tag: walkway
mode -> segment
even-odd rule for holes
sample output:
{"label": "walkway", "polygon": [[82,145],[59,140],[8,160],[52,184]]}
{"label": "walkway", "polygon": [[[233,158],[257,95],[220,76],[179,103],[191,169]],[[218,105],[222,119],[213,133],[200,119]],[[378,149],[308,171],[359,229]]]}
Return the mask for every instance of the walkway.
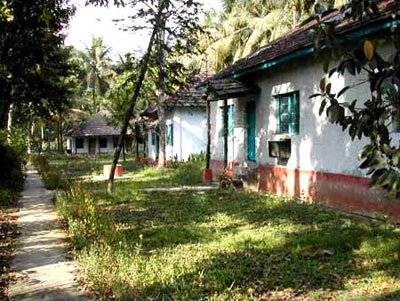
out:
{"label": "walkway", "polygon": [[16,301],[20,300],[29,301],[38,300],[69,301],[90,300],[77,288],[77,284],[74,278],[74,266],[72,262],[67,259],[67,250],[68,246],[65,233],[61,229],[52,202],[53,193],[44,189],[42,181],[35,171],[29,170],[24,189],[20,203],[21,208],[17,215],[18,223],[21,233],[16,246],[16,255],[11,263],[11,268],[16,274],[16,283],[10,286],[9,290],[11,299]]}

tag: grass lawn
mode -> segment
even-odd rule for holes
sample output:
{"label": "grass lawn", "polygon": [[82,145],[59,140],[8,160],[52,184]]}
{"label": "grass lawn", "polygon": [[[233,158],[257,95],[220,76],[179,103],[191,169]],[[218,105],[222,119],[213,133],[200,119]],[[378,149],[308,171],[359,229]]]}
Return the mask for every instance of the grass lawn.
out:
{"label": "grass lawn", "polygon": [[[94,156],[80,155],[71,155],[67,156],[62,154],[53,153],[50,155],[46,155],[50,161],[51,165],[58,169],[63,171],[66,176],[71,178],[76,177],[92,175],[98,175],[102,174],[103,170],[103,165],[111,164],[113,158],[113,154],[103,154]],[[120,163],[123,164],[126,174],[130,174],[135,172],[143,167],[142,165],[135,162],[135,158],[131,155],[126,155],[125,163],[121,157]]]}
{"label": "grass lawn", "polygon": [[78,185],[65,193],[58,193],[57,206],[67,221],[86,283],[99,294],[99,298],[125,300],[369,300],[400,300],[400,233],[398,229],[388,224],[360,219],[314,205],[298,203],[292,200],[252,192],[223,190],[204,192],[145,193],[136,189],[156,185],[176,184],[173,175],[186,168],[183,163],[172,171],[141,170],[144,176],[116,183],[116,193],[112,196],[105,194],[103,184],[97,183],[86,183],[84,187]]}

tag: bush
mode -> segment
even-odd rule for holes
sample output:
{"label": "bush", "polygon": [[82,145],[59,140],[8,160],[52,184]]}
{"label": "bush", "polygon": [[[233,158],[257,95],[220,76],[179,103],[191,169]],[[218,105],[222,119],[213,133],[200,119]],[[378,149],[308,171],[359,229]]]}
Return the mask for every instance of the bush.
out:
{"label": "bush", "polygon": [[42,177],[44,184],[45,188],[51,190],[62,189],[66,189],[68,186],[68,181],[60,171],[50,165],[46,157],[42,155],[37,155],[30,157],[33,163]]}
{"label": "bush", "polygon": [[109,217],[96,206],[93,195],[79,182],[75,182],[69,186],[65,191],[59,191],[56,195],[56,204],[57,208],[69,226],[69,232],[71,235],[73,243],[76,249],[82,249],[89,246],[93,243],[103,243],[107,244],[117,239],[118,239],[114,227],[111,222]]}
{"label": "bush", "polygon": [[24,175],[24,164],[26,164],[26,139],[23,130],[19,129],[14,129],[11,131],[0,131],[0,189],[9,189],[13,191],[20,191],[23,189]]}
{"label": "bush", "polygon": [[196,185],[202,182],[202,172],[203,162],[201,161],[191,161],[189,162],[175,162],[172,167],[172,168],[176,169],[173,176],[175,181],[181,185],[189,186],[194,185]]}

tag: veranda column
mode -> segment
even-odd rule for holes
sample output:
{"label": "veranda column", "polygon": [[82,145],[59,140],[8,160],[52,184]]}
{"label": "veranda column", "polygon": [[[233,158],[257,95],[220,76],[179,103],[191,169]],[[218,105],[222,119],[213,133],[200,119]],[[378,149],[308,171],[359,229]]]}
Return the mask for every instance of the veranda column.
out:
{"label": "veranda column", "polygon": [[228,103],[227,99],[224,99],[223,104],[224,104],[223,109],[223,129],[224,147],[224,169],[227,169],[228,167]]}

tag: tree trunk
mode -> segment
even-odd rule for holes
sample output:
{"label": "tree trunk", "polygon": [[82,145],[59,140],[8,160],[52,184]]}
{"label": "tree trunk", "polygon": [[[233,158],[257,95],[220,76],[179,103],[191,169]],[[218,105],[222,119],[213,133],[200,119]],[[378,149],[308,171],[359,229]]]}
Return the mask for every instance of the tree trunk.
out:
{"label": "tree trunk", "polygon": [[[157,88],[159,97],[158,102],[158,109],[157,109],[159,124],[159,152],[158,167],[161,168],[165,167],[166,159],[166,143],[165,116],[165,112],[164,105],[166,93],[166,85],[165,81],[166,75],[166,64],[165,60],[166,56],[165,45],[165,28],[166,22],[165,17],[162,17],[160,24],[160,29],[158,33],[158,46],[157,61],[159,69],[158,78]],[[163,0],[159,0],[160,6]]]}
{"label": "tree trunk", "polygon": [[164,4],[159,6],[154,26],[149,42],[147,50],[143,59],[141,63],[141,67],[138,79],[137,80],[132,100],[125,114],[124,120],[118,140],[118,144],[114,156],[112,166],[110,172],[107,190],[108,190],[108,193],[112,193],[114,188],[114,179],[116,166],[118,163],[122,148],[125,138],[130,119],[131,119],[138,97],[139,97],[144,78],[146,74],[151,53],[155,38],[160,26],[160,21],[162,17],[162,13],[164,8]]}

